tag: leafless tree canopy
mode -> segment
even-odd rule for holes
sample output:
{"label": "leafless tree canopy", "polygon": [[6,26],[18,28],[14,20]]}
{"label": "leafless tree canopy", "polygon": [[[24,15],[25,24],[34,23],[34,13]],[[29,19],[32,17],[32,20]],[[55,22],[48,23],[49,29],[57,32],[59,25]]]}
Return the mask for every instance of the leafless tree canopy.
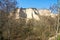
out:
{"label": "leafless tree canopy", "polygon": [[17,4],[16,0],[0,0],[0,10],[4,10],[5,12],[9,11],[9,12],[13,10],[15,7],[16,9],[16,2]]}

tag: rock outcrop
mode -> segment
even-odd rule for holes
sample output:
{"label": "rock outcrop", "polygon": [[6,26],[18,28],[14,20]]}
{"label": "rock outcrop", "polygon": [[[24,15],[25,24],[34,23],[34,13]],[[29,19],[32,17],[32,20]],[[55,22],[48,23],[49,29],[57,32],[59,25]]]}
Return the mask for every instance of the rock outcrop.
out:
{"label": "rock outcrop", "polygon": [[17,8],[15,11],[15,13],[13,15],[13,12],[10,13],[10,17],[14,15],[16,17],[15,18],[15,19],[24,18],[26,18],[28,20],[33,18],[37,20],[40,20],[39,16],[52,16],[50,17],[54,18],[58,15],[53,13],[52,14],[51,10],[46,9],[42,9],[30,8],[19,8],[21,9]]}

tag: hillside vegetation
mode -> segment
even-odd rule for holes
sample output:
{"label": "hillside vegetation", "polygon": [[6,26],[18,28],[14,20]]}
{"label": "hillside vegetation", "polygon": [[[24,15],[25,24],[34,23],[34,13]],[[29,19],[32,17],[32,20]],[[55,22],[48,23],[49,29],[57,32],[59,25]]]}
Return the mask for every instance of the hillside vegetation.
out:
{"label": "hillside vegetation", "polygon": [[[5,12],[1,11],[0,14],[1,14],[0,17],[1,21],[0,19],[0,24],[1,30],[0,31],[2,31],[2,35],[1,35],[4,40],[10,40],[8,39],[13,40],[47,40],[51,37],[55,35],[56,35],[57,21],[57,16],[54,18],[53,18],[50,16],[39,16],[40,20],[38,21],[33,18],[28,20],[28,22],[26,22],[26,17],[25,19],[21,18],[17,19],[14,19],[14,17],[10,17],[10,19]],[[60,31],[60,25],[59,27],[59,33]]]}

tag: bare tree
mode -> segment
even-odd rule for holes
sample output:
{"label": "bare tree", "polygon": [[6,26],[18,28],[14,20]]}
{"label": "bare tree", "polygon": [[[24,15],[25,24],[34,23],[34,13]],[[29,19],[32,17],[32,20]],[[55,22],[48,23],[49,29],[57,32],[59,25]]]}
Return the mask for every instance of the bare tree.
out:
{"label": "bare tree", "polygon": [[[1,17],[0,18],[2,18],[0,19],[1,21],[0,22],[2,23],[0,24],[1,26],[0,26],[1,28],[4,29],[2,28],[3,26],[5,27],[4,25],[5,25],[5,23],[7,23],[7,31],[8,31],[8,33],[11,33],[9,31],[11,31],[9,30],[9,26],[10,24],[9,24],[9,21],[10,19],[8,17],[10,12],[16,8],[16,4],[17,4],[16,0],[0,0],[0,11],[2,11],[3,14],[1,14],[1,12],[0,12],[0,15]],[[10,36],[8,36],[8,40],[10,40]],[[0,35],[2,34],[2,30],[1,30],[1,34]],[[7,14],[4,16],[4,14]],[[2,22],[2,20],[4,21]],[[0,37],[2,37],[1,35]],[[3,40],[1,38],[0,39]],[[4,17],[6,17],[4,18]],[[8,34],[8,35],[10,35]],[[3,12],[4,12],[4,13]],[[1,15],[2,15],[2,16]],[[5,20],[6,19],[6,20]],[[3,24],[3,25],[2,24]]]}

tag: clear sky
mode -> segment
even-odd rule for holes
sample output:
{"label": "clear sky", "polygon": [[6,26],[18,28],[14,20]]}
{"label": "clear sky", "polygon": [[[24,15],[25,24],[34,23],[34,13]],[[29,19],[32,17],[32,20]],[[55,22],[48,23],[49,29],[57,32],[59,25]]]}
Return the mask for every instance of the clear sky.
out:
{"label": "clear sky", "polygon": [[47,9],[52,5],[57,3],[57,0],[17,0],[19,9],[20,7],[27,8],[47,8]]}

